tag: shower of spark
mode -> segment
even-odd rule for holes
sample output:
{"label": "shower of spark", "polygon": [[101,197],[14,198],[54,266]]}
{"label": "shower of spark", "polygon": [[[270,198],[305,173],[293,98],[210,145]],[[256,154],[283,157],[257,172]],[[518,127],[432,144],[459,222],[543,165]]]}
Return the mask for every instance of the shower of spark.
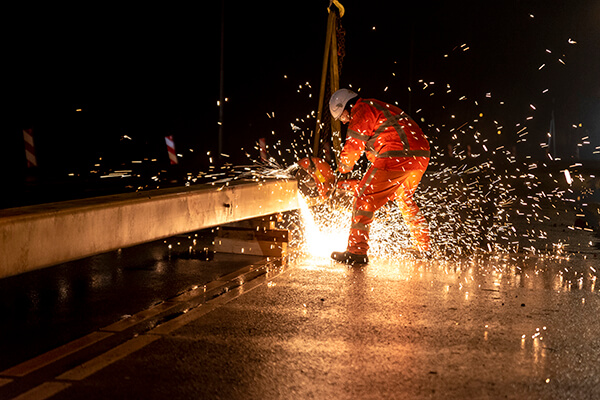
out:
{"label": "shower of spark", "polygon": [[[417,106],[412,114],[429,136],[433,155],[429,167],[415,196],[416,200],[429,223],[434,250],[442,258],[462,258],[484,253],[525,253],[533,256],[542,253],[561,254],[567,252],[595,252],[594,228],[598,226],[600,210],[594,197],[596,187],[600,187],[600,180],[580,163],[566,166],[556,149],[554,129],[543,133],[534,122],[543,112],[548,113],[548,88],[538,92],[537,97],[525,100],[504,98],[494,92],[493,87],[483,87],[479,96],[463,93],[459,84],[423,77],[416,86],[407,88]],[[344,250],[350,222],[349,206],[337,204],[334,198],[315,208],[303,203],[305,242],[310,254],[325,256],[333,250]],[[392,257],[405,254],[412,244],[398,207],[391,202],[377,212],[370,230],[371,234],[369,254],[378,257]],[[270,160],[275,164],[275,156],[292,156],[296,160],[310,155],[309,144],[316,115],[314,111],[294,121],[289,137],[294,139],[288,145],[279,140],[270,147]],[[539,48],[539,63],[533,63],[532,74],[546,74],[550,70],[561,73],[561,66],[568,62],[566,52],[559,58],[545,46]],[[464,54],[478,50],[464,42],[443,56],[444,62],[462,62]],[[497,111],[509,106],[522,108],[522,120],[508,121],[508,111]],[[392,94],[397,76],[394,71],[381,93],[387,100]],[[312,96],[312,86],[308,82],[300,86],[299,94]],[[583,134],[577,148],[591,146],[588,136]],[[558,44],[552,48],[576,45],[576,41],[570,38],[568,43]],[[573,130],[581,129],[580,121],[572,121]],[[454,110],[458,107],[471,112],[460,115]],[[539,136],[543,139],[537,150],[534,144]],[[366,170],[364,159],[357,169]],[[378,96],[371,87],[368,95]],[[536,149],[538,157],[527,154]]]}

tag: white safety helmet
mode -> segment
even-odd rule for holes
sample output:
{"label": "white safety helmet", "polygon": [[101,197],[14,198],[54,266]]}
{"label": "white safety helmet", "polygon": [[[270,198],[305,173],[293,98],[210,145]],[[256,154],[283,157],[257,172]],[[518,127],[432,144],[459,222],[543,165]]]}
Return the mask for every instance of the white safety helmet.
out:
{"label": "white safety helmet", "polygon": [[350,90],[346,89],[339,89],[332,95],[329,102],[329,106],[331,114],[335,120],[340,118],[343,112],[348,101],[353,98],[358,96],[358,94]]}

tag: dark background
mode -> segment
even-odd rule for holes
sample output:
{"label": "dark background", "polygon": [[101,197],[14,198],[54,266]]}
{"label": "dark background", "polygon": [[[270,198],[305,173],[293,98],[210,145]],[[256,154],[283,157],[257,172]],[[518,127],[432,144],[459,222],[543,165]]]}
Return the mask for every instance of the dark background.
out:
{"label": "dark background", "polygon": [[[5,186],[4,206],[34,202],[39,193],[30,188],[80,187],[114,170],[133,169],[146,180],[160,172],[177,176],[207,172],[226,162],[236,165],[249,164],[260,157],[255,142],[265,136],[270,154],[283,166],[306,154],[315,125],[314,112],[317,108],[327,17],[328,0],[297,2],[224,2],[224,114],[222,158],[217,153],[222,2],[123,5],[103,2],[70,7],[53,5],[23,5],[5,13],[7,22],[3,42],[5,105],[0,131],[2,152],[0,170]],[[600,145],[600,2],[596,1],[507,1],[408,2],[392,1],[343,1],[346,11],[341,23],[346,32],[341,84],[360,91],[361,96],[396,102],[422,124],[439,156],[446,156],[448,143],[458,152],[470,145],[483,163],[500,145],[510,149],[518,158],[543,160],[552,111],[556,116],[557,155],[564,160],[597,161],[596,146]],[[39,168],[27,169],[21,129],[33,128]],[[164,138],[172,134],[181,157],[179,167],[169,167]],[[525,142],[516,134],[525,126]],[[148,182],[128,184],[131,190]]]}

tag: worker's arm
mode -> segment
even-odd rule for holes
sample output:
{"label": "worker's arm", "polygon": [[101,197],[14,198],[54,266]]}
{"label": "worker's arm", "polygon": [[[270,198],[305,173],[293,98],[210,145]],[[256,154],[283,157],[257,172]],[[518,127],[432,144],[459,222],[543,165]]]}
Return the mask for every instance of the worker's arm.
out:
{"label": "worker's arm", "polygon": [[376,116],[373,107],[362,101],[358,101],[352,109],[351,120],[348,127],[346,142],[340,156],[338,171],[342,173],[346,173],[351,172],[355,164],[361,156],[367,141],[372,135]]}
{"label": "worker's arm", "polygon": [[344,147],[340,155],[338,170],[342,173],[346,173],[351,172],[355,164],[360,157],[364,149],[366,141],[364,141],[350,136],[350,131],[349,131]]}

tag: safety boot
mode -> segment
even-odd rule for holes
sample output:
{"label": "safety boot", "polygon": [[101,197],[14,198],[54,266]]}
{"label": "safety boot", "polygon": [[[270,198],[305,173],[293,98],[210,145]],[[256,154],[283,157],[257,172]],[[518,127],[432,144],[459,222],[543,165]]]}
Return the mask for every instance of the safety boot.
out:
{"label": "safety boot", "polygon": [[364,265],[368,263],[368,255],[356,254],[346,251],[344,252],[334,252],[331,254],[331,258],[336,261],[347,264],[352,265]]}

